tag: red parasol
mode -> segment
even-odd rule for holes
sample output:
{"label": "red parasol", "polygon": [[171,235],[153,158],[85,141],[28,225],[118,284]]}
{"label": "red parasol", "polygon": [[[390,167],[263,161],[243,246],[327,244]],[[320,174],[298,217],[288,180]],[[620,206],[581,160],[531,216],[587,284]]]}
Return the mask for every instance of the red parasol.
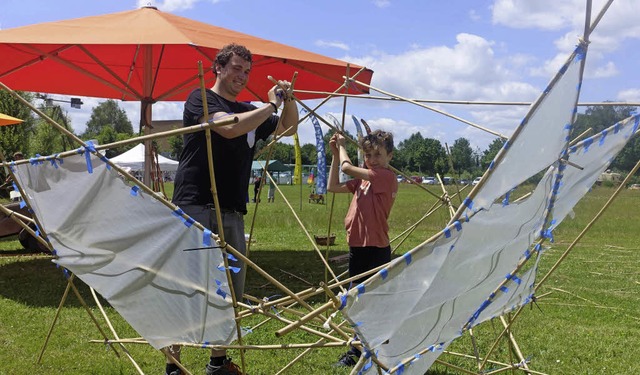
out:
{"label": "red parasol", "polygon": [[[273,85],[266,76],[289,80],[297,70],[296,89],[332,92],[345,82],[343,76],[347,75],[347,63],[342,61],[281,44],[159,11],[152,6],[135,10],[0,30],[0,81],[13,89],[26,91],[88,96],[147,102],[184,100],[191,89],[198,87],[197,61],[202,61],[209,68],[219,48],[233,41],[249,48],[254,56],[251,79],[247,88],[238,99],[245,101],[267,101],[266,92]],[[358,77],[359,81],[369,83],[373,72],[365,69]],[[206,70],[207,87],[211,85],[215,78],[210,69]],[[321,96],[301,92],[297,98],[308,99]],[[349,93],[369,92],[363,87],[351,87]],[[361,67],[350,64],[350,73],[354,75]]]}

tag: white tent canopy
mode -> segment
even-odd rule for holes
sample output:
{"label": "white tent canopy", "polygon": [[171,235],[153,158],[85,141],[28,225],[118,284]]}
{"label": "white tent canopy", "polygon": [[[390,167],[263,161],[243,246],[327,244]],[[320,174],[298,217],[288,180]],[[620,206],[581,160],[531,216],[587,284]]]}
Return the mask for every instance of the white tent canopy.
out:
{"label": "white tent canopy", "polygon": [[[131,149],[111,159],[112,162],[120,167],[127,167],[135,171],[140,171],[144,170],[145,150],[144,144],[140,143]],[[176,171],[179,163],[176,161],[165,157],[161,155],[158,155],[158,163],[162,171]]]}

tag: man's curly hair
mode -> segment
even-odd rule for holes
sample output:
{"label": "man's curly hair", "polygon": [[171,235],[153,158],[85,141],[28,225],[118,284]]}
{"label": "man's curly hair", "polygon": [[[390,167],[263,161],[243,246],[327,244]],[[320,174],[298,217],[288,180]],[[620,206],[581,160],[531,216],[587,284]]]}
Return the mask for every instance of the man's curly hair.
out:
{"label": "man's curly hair", "polygon": [[236,43],[233,43],[226,45],[221,49],[220,49],[216,56],[213,67],[213,71],[216,76],[218,75],[214,66],[218,65],[222,67],[225,67],[232,57],[234,55],[236,55],[251,63],[252,63],[252,55],[250,51],[245,47]]}

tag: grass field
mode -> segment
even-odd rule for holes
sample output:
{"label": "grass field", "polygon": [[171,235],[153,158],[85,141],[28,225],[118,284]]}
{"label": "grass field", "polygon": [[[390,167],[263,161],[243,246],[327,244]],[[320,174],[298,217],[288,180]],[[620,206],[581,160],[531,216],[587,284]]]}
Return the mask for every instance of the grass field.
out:
{"label": "grass field", "polygon": [[[539,291],[537,304],[524,310],[513,325],[513,334],[531,369],[551,374],[640,374],[637,356],[640,352],[639,307],[640,279],[638,269],[640,239],[638,235],[640,191],[625,190]],[[45,255],[28,254],[13,237],[0,241],[0,374],[136,374],[130,362],[123,357],[119,358],[104,344],[88,342],[102,336],[73,292],[67,298],[40,364],[37,360],[67,284],[63,274]],[[300,290],[325,280],[324,271],[318,256],[289,208],[277,194],[275,203],[267,203],[265,194],[256,217],[249,257],[292,290]],[[328,196],[326,205],[308,203],[309,187],[284,186],[283,191],[311,236],[336,232],[336,243],[326,255],[332,257],[348,252],[341,224],[350,199],[348,195]],[[595,188],[576,206],[574,219],[568,218],[555,232],[555,241],[543,255],[540,276],[544,275],[612,193],[613,188]],[[395,238],[433,206],[435,199],[415,186],[402,185],[390,219],[391,237]],[[349,374],[348,370],[335,369],[331,365],[343,349],[316,349],[286,372],[292,374]],[[298,349],[246,352],[250,375],[273,374],[298,354]],[[442,228],[449,218],[447,211],[441,209],[422,223],[398,249],[398,255],[414,247]],[[130,352],[146,374],[163,374],[163,355],[147,346],[127,345]],[[269,323],[246,336],[246,343],[265,343],[308,342],[314,340],[299,332],[277,339],[273,332],[282,326]],[[502,326],[498,320],[478,326],[474,331],[480,352],[485,352]],[[254,272],[248,272],[247,293],[260,297],[271,296],[279,292]],[[200,374],[209,354],[205,350],[185,349],[182,356],[185,366]],[[136,333],[107,305],[106,311],[120,337],[137,337]],[[75,285],[104,330],[108,331],[86,286],[78,280]],[[473,355],[473,347],[468,336],[464,336],[449,347],[450,351]],[[444,354],[441,359],[471,370],[475,369],[475,361]],[[516,361],[505,344],[500,344],[495,359],[505,362]],[[436,364],[429,374],[449,374],[460,373]],[[255,204],[249,204],[250,213],[246,217],[247,233],[251,228]],[[332,263],[337,273],[346,270],[346,263]],[[241,322],[243,326],[254,326],[259,320]],[[232,351],[231,356],[238,360],[239,353]],[[439,187],[430,187],[434,192],[439,193]]]}

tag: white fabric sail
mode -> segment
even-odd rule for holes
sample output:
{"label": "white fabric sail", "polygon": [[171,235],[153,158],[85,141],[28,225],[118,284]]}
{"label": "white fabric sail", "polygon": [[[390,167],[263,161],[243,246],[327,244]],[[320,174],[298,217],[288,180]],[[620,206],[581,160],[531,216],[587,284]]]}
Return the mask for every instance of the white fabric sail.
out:
{"label": "white fabric sail", "polygon": [[612,126],[593,136],[581,141],[568,149],[568,160],[576,166],[567,165],[563,172],[563,176],[559,184],[553,215],[552,229],[558,226],[570,212],[575,205],[591,188],[598,178],[608,167],[616,156],[639,129],[640,115],[634,115]]}
{"label": "white fabric sail", "polygon": [[[543,235],[557,176],[555,168],[566,149],[579,94],[586,47],[579,45],[522,122],[512,138],[497,157],[472,201],[468,197],[464,203],[470,209],[462,220],[453,223],[436,239],[419,246],[343,296],[343,315],[352,323],[367,352],[372,353],[393,372],[421,375],[429,368],[444,348],[467,329],[530,301],[533,290],[537,264],[519,275],[513,274],[520,264],[533,255],[532,245]],[[548,169],[531,196],[518,203],[508,204],[509,191],[544,169]],[[362,373],[371,373],[375,366],[370,366]],[[495,200],[506,195],[504,204]]]}
{"label": "white fabric sail", "polygon": [[[39,220],[58,257],[55,262],[68,269],[103,296],[153,347],[160,348],[176,342],[205,343],[230,343],[236,336],[234,316],[222,254],[219,248],[203,249],[211,238],[211,233],[205,233],[153,197],[143,193],[135,186],[129,186],[103,161],[85,151],[83,155],[74,155],[63,159],[49,158],[47,162],[13,165],[18,184],[25,190],[25,198]],[[184,251],[196,248],[200,250]]]}
{"label": "white fabric sail", "polygon": [[491,177],[486,179],[470,204],[473,210],[485,209],[489,207],[494,200],[506,193],[540,171],[544,170],[559,159],[566,146],[576,108],[580,88],[582,64],[584,63],[586,51],[582,46],[578,46],[567,62],[560,71],[557,79],[552,81],[547,89],[542,93],[540,102],[538,106],[533,106],[525,119],[521,122],[519,132],[506,142],[502,152],[504,156],[497,162],[492,162],[490,167]]}
{"label": "white fabric sail", "polygon": [[[528,302],[532,292],[532,273],[520,277],[510,274],[522,258],[531,256],[530,246],[539,237],[544,221],[547,200],[551,191],[553,174],[547,173],[532,195],[521,202],[507,205],[497,204],[474,215],[469,222],[456,223],[442,233],[438,239],[412,250],[363,284],[351,290],[345,298],[343,313],[355,327],[359,337],[381,362],[392,368],[402,366],[404,374],[423,374],[447,345],[462,334],[462,328],[466,325],[474,326],[508,309],[512,309]],[[484,303],[503,281],[506,285],[501,289],[499,298],[490,303]],[[411,365],[400,363],[411,358]],[[399,310],[393,306],[403,306]]]}

